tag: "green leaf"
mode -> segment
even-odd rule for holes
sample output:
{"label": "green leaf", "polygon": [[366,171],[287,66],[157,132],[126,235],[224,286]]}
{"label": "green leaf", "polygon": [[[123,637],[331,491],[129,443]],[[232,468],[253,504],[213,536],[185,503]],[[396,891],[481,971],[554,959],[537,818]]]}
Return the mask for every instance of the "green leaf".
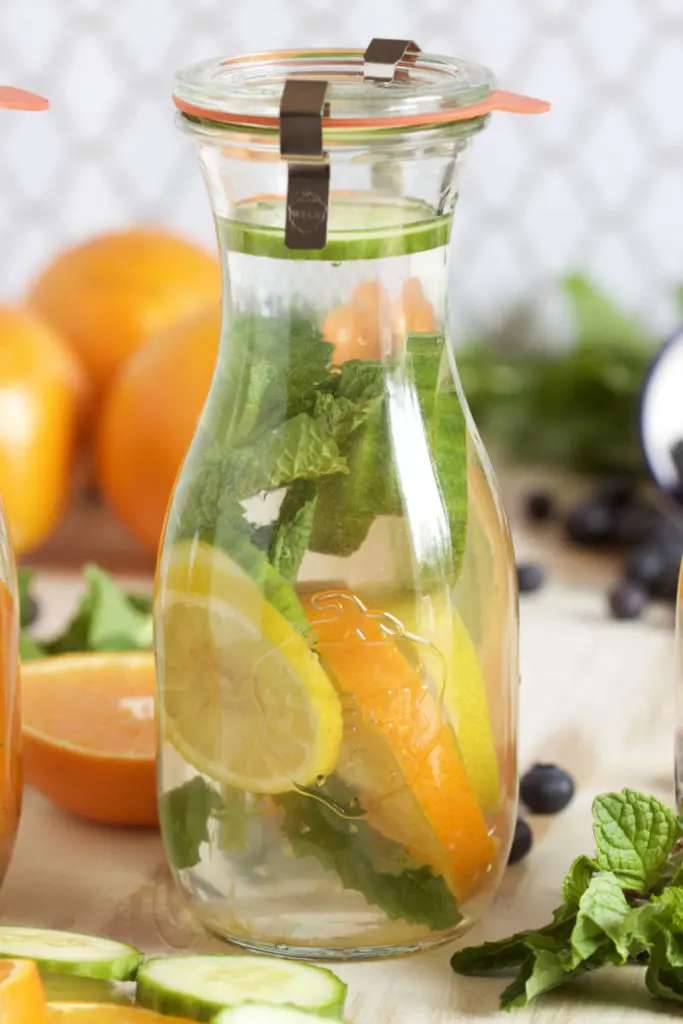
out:
{"label": "green leaf", "polygon": [[280,508],[277,520],[273,528],[268,555],[271,564],[281,575],[285,579],[292,583],[296,581],[302,561],[309,544],[317,498],[316,486],[310,481],[297,480],[291,485],[287,492]]}
{"label": "green leaf", "polygon": [[529,931],[522,931],[502,940],[487,942],[478,946],[465,948],[454,953],[450,961],[453,971],[459,975],[470,976],[477,976],[505,971],[513,967],[521,966],[529,957],[529,950],[526,944],[526,939],[533,933]]}
{"label": "green leaf", "polygon": [[26,661],[35,660],[46,656],[46,652],[44,648],[26,632],[23,629],[20,634],[20,641],[19,652],[21,661]]}
{"label": "green leaf", "polygon": [[282,830],[290,841],[295,857],[315,857],[325,869],[335,873],[344,887],[361,893],[369,903],[380,906],[390,920],[403,920],[416,924],[422,924],[436,931],[452,928],[462,919],[455,899],[442,878],[434,874],[429,867],[417,863],[408,856],[403,846],[380,835],[364,821],[362,808],[356,806],[347,818],[338,812],[339,808],[350,807],[351,793],[336,777],[330,776],[326,782],[326,787],[314,796],[301,793],[283,794],[273,798],[283,812]]}
{"label": "green leaf", "polygon": [[20,623],[22,629],[27,625],[31,615],[31,609],[32,589],[35,578],[35,573],[31,570],[21,567],[17,570],[17,576],[19,603]]}
{"label": "green leaf", "polygon": [[523,931],[501,940],[485,943],[479,946],[466,948],[455,953],[451,959],[451,966],[455,973],[466,975],[480,975],[492,972],[497,973],[525,963],[532,947],[558,949],[569,948],[570,937],[576,918],[576,912],[562,905],[554,913],[552,922],[540,929]]}
{"label": "green leaf", "polygon": [[571,935],[571,945],[572,951],[571,966],[575,967],[588,960],[605,947],[605,937],[609,940],[616,953],[620,963],[624,963],[630,955],[631,932],[630,927],[632,909],[627,902],[618,879],[611,873],[605,872],[593,876],[580,899],[577,919]]}
{"label": "green leaf", "polygon": [[521,975],[501,993],[500,1008],[507,1011],[523,1008],[534,998],[568,982],[577,972],[566,972],[561,956],[557,953],[549,950],[539,949],[534,952],[532,959],[525,961]]}
{"label": "green leaf", "polygon": [[[254,537],[254,530],[246,520],[239,505],[223,502],[221,510],[208,531],[203,535],[203,539],[225,550],[244,570],[260,588],[269,602],[293,625],[305,633],[309,628],[308,621],[293,586],[269,562],[268,555],[257,546]],[[194,532],[188,532],[190,537],[194,536]]]}
{"label": "green leaf", "polygon": [[568,906],[578,908],[581,898],[588,887],[594,875],[599,869],[597,864],[593,859],[581,854],[573,863],[562,884],[562,895],[565,902]]}
{"label": "green leaf", "polygon": [[681,833],[680,826],[674,813],[655,797],[625,789],[620,793],[604,794],[593,802],[593,830],[597,847],[596,861],[602,870],[613,872],[623,887],[644,892],[655,883]]}
{"label": "green leaf", "polygon": [[449,526],[451,547],[448,560],[452,561],[451,570],[456,580],[459,573],[466,542],[468,495],[467,476],[467,440],[468,434],[463,407],[445,362],[445,338],[441,335],[416,335],[408,335],[406,343],[406,357],[408,377],[416,391],[422,418],[422,426],[432,460],[433,472],[441,491],[441,495]]}
{"label": "green leaf", "polygon": [[220,796],[199,776],[195,776],[189,781],[161,796],[159,808],[160,822],[164,835],[165,843],[172,866],[177,870],[193,868],[199,862],[201,845],[209,840],[209,821],[221,811],[223,806]]}
{"label": "green leaf", "polygon": [[620,310],[614,302],[591,281],[583,275],[574,274],[566,277],[563,283],[564,289],[572,304],[577,328],[579,345],[596,345],[602,348],[610,347],[640,351],[646,349],[652,352],[653,345],[651,340],[635,318]]}
{"label": "green leaf", "polygon": [[[131,650],[146,649],[152,646],[153,630],[150,599],[140,595],[130,595],[123,591],[108,574],[95,565],[87,565],[83,571],[88,589],[78,603],[74,614],[61,633],[40,645],[45,654],[52,655],[71,652]],[[27,651],[30,657],[30,647]]]}

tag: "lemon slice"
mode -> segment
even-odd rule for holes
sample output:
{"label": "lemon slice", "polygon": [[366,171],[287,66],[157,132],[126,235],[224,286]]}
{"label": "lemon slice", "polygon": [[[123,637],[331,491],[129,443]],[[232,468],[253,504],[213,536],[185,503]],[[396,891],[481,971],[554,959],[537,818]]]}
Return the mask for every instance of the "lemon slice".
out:
{"label": "lemon slice", "polygon": [[340,751],[342,732],[342,709],[336,690],[306,642],[224,552],[202,542],[178,544],[161,560],[156,617],[156,638],[162,734],[192,766],[213,779],[248,791],[274,794],[309,785],[334,770]]}

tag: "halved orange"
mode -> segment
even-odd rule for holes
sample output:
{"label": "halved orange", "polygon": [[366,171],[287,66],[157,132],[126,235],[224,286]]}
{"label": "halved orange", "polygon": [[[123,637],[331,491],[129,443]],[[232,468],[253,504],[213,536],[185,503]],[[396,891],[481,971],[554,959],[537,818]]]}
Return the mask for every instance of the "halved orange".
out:
{"label": "halved orange", "polygon": [[187,1024],[187,1020],[174,1017],[162,1016],[154,1012],[132,1006],[114,1004],[54,1003],[48,1005],[47,1018],[48,1024]]}
{"label": "halved orange", "polygon": [[21,665],[25,781],[65,810],[97,822],[133,826],[153,826],[157,824],[155,695],[156,685],[154,658],[150,652],[64,654]]}
{"label": "halved orange", "polygon": [[0,1024],[44,1024],[47,1020],[47,1006],[44,991],[38,970],[32,960],[9,960],[0,961]]}
{"label": "halved orange", "polygon": [[465,899],[477,892],[495,863],[496,848],[464,767],[453,730],[441,714],[439,695],[432,693],[391,634],[394,621],[387,613],[368,610],[352,592],[342,589],[300,595],[310,624],[317,654],[345,698],[345,747],[337,771],[344,777],[344,759],[350,767],[362,803],[369,792],[374,798],[367,817],[383,832],[404,842],[410,853],[419,850],[423,859],[446,878],[457,898]]}

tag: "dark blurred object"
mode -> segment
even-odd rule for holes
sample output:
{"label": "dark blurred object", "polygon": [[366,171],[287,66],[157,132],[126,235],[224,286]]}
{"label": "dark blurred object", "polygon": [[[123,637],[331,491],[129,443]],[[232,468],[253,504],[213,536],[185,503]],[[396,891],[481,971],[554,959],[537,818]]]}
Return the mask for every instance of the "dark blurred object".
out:
{"label": "dark blurred object", "polygon": [[679,440],[671,449],[670,454],[675,466],[678,477],[679,485],[683,488],[683,440]]}
{"label": "dark blurred object", "polygon": [[647,592],[638,584],[629,580],[622,580],[617,583],[609,593],[609,606],[613,617],[620,620],[634,620],[640,618],[646,609],[648,601]]}
{"label": "dark blurred object", "polygon": [[527,518],[533,522],[539,522],[546,521],[552,518],[556,511],[556,506],[554,497],[550,491],[536,491],[528,494],[525,501],[525,513]]}
{"label": "dark blurred object", "polygon": [[533,841],[533,834],[530,826],[526,820],[520,817],[516,822],[514,836],[508,859],[508,865],[511,866],[519,862],[528,855],[532,847]]}
{"label": "dark blurred object", "polygon": [[520,783],[520,798],[531,812],[537,814],[555,814],[566,808],[573,798],[575,790],[574,781],[569,773],[555,764],[544,764],[536,763],[522,777]]}
{"label": "dark blurred object", "polygon": [[572,542],[579,545],[589,547],[603,546],[614,542],[616,530],[616,518],[614,510],[605,505],[594,500],[588,500],[577,505],[570,510],[566,520],[565,527],[567,538]]}
{"label": "dark blurred object", "polygon": [[521,594],[527,594],[535,592],[541,588],[545,581],[545,572],[542,566],[537,563],[522,563],[517,565],[517,571],[518,589]]}
{"label": "dark blurred object", "polygon": [[625,547],[632,547],[647,541],[659,530],[664,519],[663,514],[651,503],[635,498],[631,504],[620,507],[617,512],[615,519],[615,532],[614,539],[616,544]]}
{"label": "dark blurred object", "polygon": [[637,484],[633,478],[621,475],[612,475],[607,477],[599,483],[595,491],[595,500],[600,503],[612,509],[620,509],[632,505],[635,497]]}
{"label": "dark blurred object", "polygon": [[491,445],[511,460],[589,473],[614,473],[629,477],[645,476],[637,428],[637,409],[642,385],[656,349],[653,342],[632,318],[620,311],[597,287],[583,276],[573,274],[561,283],[572,310],[575,327],[575,343],[568,351],[530,350],[524,337],[513,347],[508,339],[506,347],[472,345],[458,353],[458,364],[463,387],[479,429]]}

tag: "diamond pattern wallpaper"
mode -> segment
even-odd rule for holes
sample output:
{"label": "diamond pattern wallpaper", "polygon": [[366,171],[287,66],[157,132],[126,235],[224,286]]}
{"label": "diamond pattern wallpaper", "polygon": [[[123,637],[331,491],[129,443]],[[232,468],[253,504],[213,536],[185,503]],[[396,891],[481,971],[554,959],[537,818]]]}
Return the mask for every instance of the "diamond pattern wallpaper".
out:
{"label": "diamond pattern wallpaper", "polygon": [[64,245],[104,229],[142,221],[160,222],[213,245],[209,210],[191,144],[176,131],[169,93],[173,70],[199,58],[272,48],[319,45],[364,46],[373,35],[415,38],[424,49],[475,59],[493,68],[503,86],[552,100],[552,114],[528,119],[498,113],[475,144],[466,167],[453,256],[453,295],[458,325],[471,334],[494,326],[504,310],[521,301],[543,302],[564,269],[586,270],[661,333],[676,325],[676,287],[683,282],[683,2],[677,0],[375,0],[253,0],[240,5],[211,0],[4,0],[0,5],[0,81],[44,91],[53,100],[52,114],[32,117],[3,113],[0,155],[0,298],[17,298],[41,265]]}

